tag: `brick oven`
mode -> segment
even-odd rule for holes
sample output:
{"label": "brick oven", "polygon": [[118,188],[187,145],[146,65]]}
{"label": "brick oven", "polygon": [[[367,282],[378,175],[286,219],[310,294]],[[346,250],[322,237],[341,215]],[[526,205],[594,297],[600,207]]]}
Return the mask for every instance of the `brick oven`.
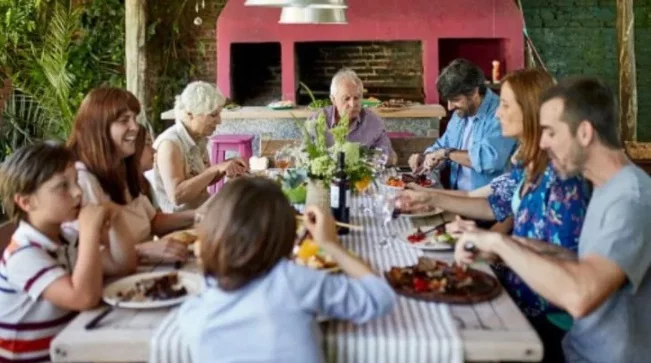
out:
{"label": "brick oven", "polygon": [[295,25],[279,24],[280,8],[244,7],[245,0],[229,0],[217,20],[217,83],[225,95],[244,105],[263,105],[273,100],[284,99],[304,104],[308,101],[298,82],[306,83],[320,99],[328,96],[330,78],[342,67],[350,67],[358,73],[364,82],[367,94],[381,99],[400,98],[429,103],[439,103],[435,82],[441,69],[456,57],[466,57],[483,68],[489,80],[493,60],[500,60],[502,74],[524,66],[523,22],[520,11],[512,0],[348,0],[347,25]]}

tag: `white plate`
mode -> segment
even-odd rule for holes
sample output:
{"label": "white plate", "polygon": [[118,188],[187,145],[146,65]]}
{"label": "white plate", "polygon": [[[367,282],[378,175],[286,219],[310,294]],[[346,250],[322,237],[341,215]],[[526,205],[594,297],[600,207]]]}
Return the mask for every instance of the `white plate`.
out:
{"label": "white plate", "polygon": [[[412,228],[401,234],[400,239],[403,242],[409,245],[410,247],[427,251],[436,251],[440,252],[445,251],[454,251],[454,244],[439,242],[433,242],[433,236],[434,232],[431,232],[426,235],[426,239],[424,241],[416,243],[409,242],[408,236],[416,232],[416,228]],[[435,226],[425,226],[421,227],[421,231],[425,231],[430,229]]]}
{"label": "white plate", "polygon": [[117,294],[128,290],[134,287],[136,283],[144,279],[148,279],[162,276],[170,273],[170,271],[162,271],[158,272],[150,272],[137,274],[125,277],[110,284],[103,289],[103,300],[108,304],[122,308],[137,309],[152,309],[173,306],[181,303],[193,295],[200,293],[203,288],[203,279],[199,274],[182,271],[177,271],[180,282],[186,289],[188,293],[187,295],[173,299],[150,301],[134,301],[120,302]]}

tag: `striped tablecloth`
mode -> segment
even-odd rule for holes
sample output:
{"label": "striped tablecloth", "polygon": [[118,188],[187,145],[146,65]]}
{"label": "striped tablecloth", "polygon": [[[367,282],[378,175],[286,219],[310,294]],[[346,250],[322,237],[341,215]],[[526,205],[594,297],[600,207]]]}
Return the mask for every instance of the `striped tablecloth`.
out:
{"label": "striped tablecloth", "polygon": [[[324,354],[328,362],[409,362],[452,363],[463,362],[463,346],[448,305],[423,302],[399,296],[395,310],[386,316],[365,324],[357,325],[348,322],[332,321],[321,324],[322,328]],[[364,225],[364,231],[353,231],[342,239],[343,245],[363,258],[377,271],[386,271],[392,266],[402,266],[414,264],[422,252],[403,243],[393,242],[386,246],[381,246],[379,242],[392,233],[398,236],[412,226],[408,218],[399,218],[389,223],[389,230],[385,229],[380,216],[370,216],[363,213],[364,208],[372,205],[372,199],[365,197],[355,197],[352,204],[352,223]],[[176,321],[176,311],[172,311],[161,325],[152,338],[150,346],[150,362],[163,363],[180,363],[191,362],[187,345],[181,338]]]}

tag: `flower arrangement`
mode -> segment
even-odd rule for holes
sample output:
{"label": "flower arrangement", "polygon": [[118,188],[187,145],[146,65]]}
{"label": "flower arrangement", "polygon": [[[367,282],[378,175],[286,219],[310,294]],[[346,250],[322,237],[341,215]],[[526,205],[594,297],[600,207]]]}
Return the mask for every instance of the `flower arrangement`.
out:
{"label": "flower arrangement", "polygon": [[329,184],[337,168],[337,155],[342,151],[345,155],[345,170],[352,184],[372,177],[373,172],[362,156],[364,152],[359,143],[346,141],[349,130],[349,118],[343,115],[338,124],[329,130],[333,138],[334,144],[328,148],[326,140],[327,125],[325,113],[321,112],[316,118],[307,120],[301,128],[303,139],[302,145],[294,150],[295,167],[305,169],[309,178],[317,179]]}

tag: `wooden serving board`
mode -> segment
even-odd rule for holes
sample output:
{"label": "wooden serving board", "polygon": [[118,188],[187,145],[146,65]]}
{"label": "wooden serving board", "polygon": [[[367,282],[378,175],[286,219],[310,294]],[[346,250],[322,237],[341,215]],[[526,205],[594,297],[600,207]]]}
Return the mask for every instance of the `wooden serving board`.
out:
{"label": "wooden serving board", "polygon": [[459,291],[452,293],[431,292],[421,293],[416,292],[409,287],[399,285],[393,280],[388,272],[384,273],[385,277],[394,290],[401,295],[415,299],[424,301],[454,304],[472,304],[491,300],[500,295],[502,288],[499,282],[495,278],[484,272],[469,268],[467,272],[474,281],[472,285]]}

